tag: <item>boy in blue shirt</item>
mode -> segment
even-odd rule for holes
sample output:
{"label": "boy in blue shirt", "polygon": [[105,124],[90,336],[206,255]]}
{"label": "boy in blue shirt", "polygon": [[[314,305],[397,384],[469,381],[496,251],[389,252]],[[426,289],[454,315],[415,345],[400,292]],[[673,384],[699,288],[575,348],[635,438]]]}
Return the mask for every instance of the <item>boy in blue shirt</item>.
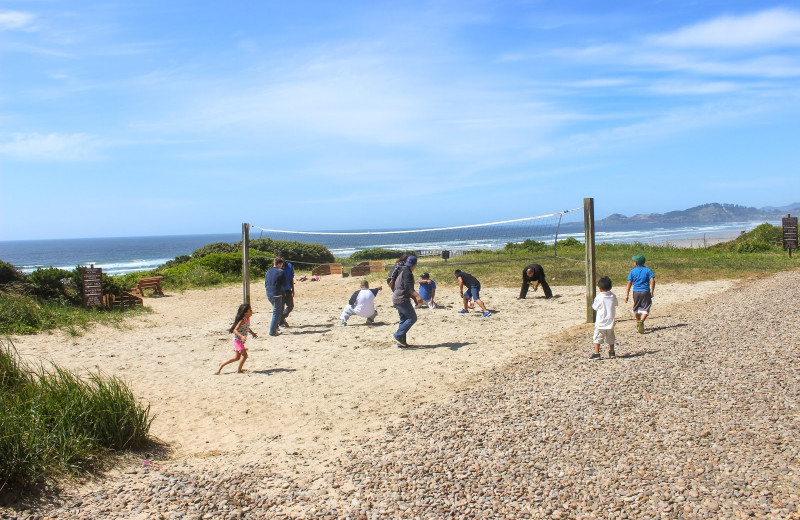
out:
{"label": "boy in blue shirt", "polygon": [[427,272],[422,274],[418,281],[419,283],[419,288],[418,292],[423,301],[427,304],[429,308],[433,309],[437,308],[434,299],[436,288],[436,284],[434,280],[430,279],[430,276]]}
{"label": "boy in blue shirt", "polygon": [[640,334],[644,333],[644,323],[650,311],[655,285],[655,277],[652,270],[644,266],[646,260],[643,255],[637,254],[631,258],[635,262],[635,266],[630,272],[627,278],[625,301],[627,303],[629,299],[629,294],[632,287],[634,303],[632,312],[634,313],[637,323],[637,330]]}

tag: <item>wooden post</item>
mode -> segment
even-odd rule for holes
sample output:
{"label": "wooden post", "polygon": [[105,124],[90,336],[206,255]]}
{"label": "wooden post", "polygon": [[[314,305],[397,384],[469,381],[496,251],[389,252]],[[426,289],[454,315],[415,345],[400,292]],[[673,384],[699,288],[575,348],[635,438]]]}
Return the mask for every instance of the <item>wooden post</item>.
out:
{"label": "wooden post", "polygon": [[595,318],[595,312],[592,307],[596,291],[595,239],[594,202],[594,198],[584,198],[585,257],[586,269],[586,315],[587,323],[593,323]]}
{"label": "wooden post", "polygon": [[242,223],[242,258],[243,266],[242,264],[243,272],[243,303],[250,303],[249,258],[249,237],[250,225],[247,223]]}

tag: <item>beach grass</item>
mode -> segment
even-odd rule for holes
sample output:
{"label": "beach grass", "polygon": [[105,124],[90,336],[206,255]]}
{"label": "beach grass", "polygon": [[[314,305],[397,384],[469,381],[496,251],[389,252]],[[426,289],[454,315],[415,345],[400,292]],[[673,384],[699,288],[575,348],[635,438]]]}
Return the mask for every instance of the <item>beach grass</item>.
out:
{"label": "beach grass", "polygon": [[149,312],[148,308],[135,307],[118,310],[91,308],[85,308],[60,301],[7,292],[0,292],[0,334],[30,334],[43,330],[62,329],[71,335],[81,335],[92,323],[100,323],[118,326],[122,326],[126,317]]}
{"label": "beach grass", "polygon": [[87,471],[99,464],[103,455],[111,451],[134,449],[146,444],[151,423],[150,407],[138,402],[124,381],[118,378],[95,373],[83,378],[73,372],[58,367],[33,369],[21,361],[11,341],[0,341],[0,462],[0,490],[22,488]]}

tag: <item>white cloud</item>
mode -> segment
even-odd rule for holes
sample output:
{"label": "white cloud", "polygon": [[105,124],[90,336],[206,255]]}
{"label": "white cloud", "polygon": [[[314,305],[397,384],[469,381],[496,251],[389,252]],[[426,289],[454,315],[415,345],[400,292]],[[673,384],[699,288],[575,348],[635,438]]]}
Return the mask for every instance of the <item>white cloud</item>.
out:
{"label": "white cloud", "polygon": [[800,12],[787,9],[778,8],[740,16],[725,16],[683,28],[673,32],[657,35],[648,39],[652,43],[664,46],[690,48],[694,47],[717,48],[735,48],[773,46],[780,47],[790,45],[795,46],[800,44]]}
{"label": "white cloud", "polygon": [[25,160],[60,160],[69,161],[93,159],[97,157],[97,153],[100,143],[96,137],[86,134],[79,133],[71,134],[61,134],[53,133],[47,134],[30,133],[26,134],[14,134],[0,141],[0,155]]}
{"label": "white cloud", "polygon": [[33,30],[34,28],[32,24],[35,18],[33,14],[17,11],[2,11],[0,14],[0,30]]}

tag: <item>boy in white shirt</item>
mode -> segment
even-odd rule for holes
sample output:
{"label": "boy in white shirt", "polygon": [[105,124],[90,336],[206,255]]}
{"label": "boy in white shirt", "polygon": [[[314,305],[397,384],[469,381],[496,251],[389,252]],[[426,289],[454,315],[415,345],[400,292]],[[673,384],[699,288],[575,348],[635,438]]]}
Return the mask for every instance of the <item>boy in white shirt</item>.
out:
{"label": "boy in white shirt", "polygon": [[353,293],[341,316],[339,326],[346,326],[348,318],[353,315],[367,317],[366,324],[373,324],[378,311],[375,309],[374,300],[381,288],[380,286],[374,289],[369,289],[369,282],[365,280],[361,282],[361,289]]}
{"label": "boy in white shirt", "polygon": [[615,358],[615,334],[614,330],[616,309],[618,305],[617,297],[611,291],[612,283],[609,277],[605,276],[598,279],[598,286],[599,292],[593,302],[592,307],[596,312],[595,328],[593,337],[594,347],[594,354],[589,358],[592,360],[600,360],[600,344],[606,342],[609,346],[609,358]]}

